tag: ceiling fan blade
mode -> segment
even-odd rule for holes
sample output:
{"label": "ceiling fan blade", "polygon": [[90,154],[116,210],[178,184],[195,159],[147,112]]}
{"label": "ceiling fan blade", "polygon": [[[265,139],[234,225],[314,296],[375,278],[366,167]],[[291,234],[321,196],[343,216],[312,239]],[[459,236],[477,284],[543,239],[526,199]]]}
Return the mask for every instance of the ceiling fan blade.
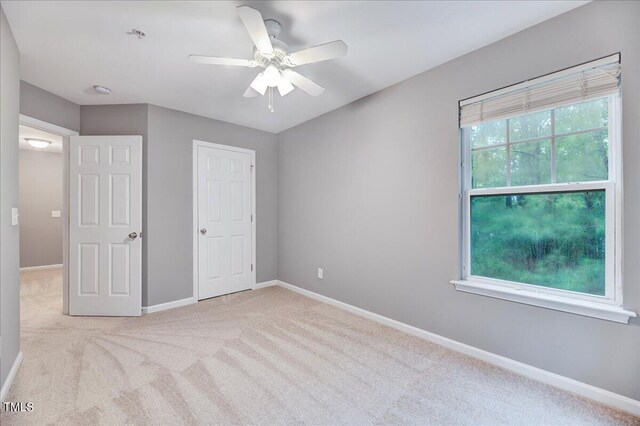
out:
{"label": "ceiling fan blade", "polygon": [[290,81],[286,78],[282,78],[277,86],[279,92],[281,96],[282,97],[283,97],[292,91],[294,88]]}
{"label": "ceiling fan blade", "polygon": [[318,62],[345,56],[347,53],[348,47],[343,41],[339,40],[331,42],[292,53],[288,56],[292,63],[296,65],[300,65]]}
{"label": "ceiling fan blade", "polygon": [[273,48],[263,20],[261,13],[257,10],[247,6],[239,6],[237,9],[240,17],[247,30],[257,49],[262,53],[271,54],[273,53]]}
{"label": "ceiling fan blade", "polygon": [[267,86],[266,82],[264,78],[264,75],[261,71],[256,77],[250,85],[250,89],[251,88],[262,95],[266,92]]}
{"label": "ceiling fan blade", "polygon": [[258,96],[259,93],[250,86],[249,86],[243,95],[244,97],[249,98]]}
{"label": "ceiling fan blade", "polygon": [[252,67],[256,66],[255,62],[250,60],[244,59],[240,59],[226,58],[206,56],[194,55],[189,55],[189,60],[194,63],[205,64],[222,65],[241,66]]}
{"label": "ceiling fan blade", "polygon": [[284,76],[294,85],[304,91],[313,96],[317,96],[323,93],[325,89],[317,84],[296,72],[290,69],[287,69],[283,71]]}

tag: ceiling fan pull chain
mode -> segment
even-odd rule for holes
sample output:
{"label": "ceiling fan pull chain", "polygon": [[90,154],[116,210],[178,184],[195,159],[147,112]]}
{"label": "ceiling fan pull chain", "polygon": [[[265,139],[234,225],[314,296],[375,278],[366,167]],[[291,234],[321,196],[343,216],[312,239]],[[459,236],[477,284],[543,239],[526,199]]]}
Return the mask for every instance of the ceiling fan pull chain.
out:
{"label": "ceiling fan pull chain", "polygon": [[269,101],[268,108],[272,113],[274,112],[273,101],[273,87],[269,87],[268,90],[269,94],[268,92]]}

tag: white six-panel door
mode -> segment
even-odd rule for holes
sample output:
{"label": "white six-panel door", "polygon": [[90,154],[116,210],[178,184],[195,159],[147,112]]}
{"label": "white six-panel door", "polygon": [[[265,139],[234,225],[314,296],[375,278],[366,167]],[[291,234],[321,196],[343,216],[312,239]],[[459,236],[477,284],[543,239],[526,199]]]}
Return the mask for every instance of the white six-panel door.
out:
{"label": "white six-panel door", "polygon": [[253,153],[244,151],[210,147],[202,143],[197,146],[197,216],[198,260],[197,264],[198,282],[198,299],[204,299],[252,288],[255,283],[252,260],[253,246],[252,177]]}
{"label": "white six-panel door", "polygon": [[69,285],[69,314],[75,315],[120,316],[137,316],[141,314],[141,259],[142,245],[141,240],[142,218],[142,136],[73,136],[70,140]]}

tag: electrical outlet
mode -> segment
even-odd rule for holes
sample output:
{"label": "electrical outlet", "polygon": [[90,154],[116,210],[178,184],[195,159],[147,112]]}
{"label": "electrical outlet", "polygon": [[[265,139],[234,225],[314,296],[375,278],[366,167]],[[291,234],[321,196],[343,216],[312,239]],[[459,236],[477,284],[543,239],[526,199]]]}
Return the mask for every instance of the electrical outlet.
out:
{"label": "electrical outlet", "polygon": [[54,218],[60,218],[61,216],[61,211],[57,211],[53,210],[52,212],[51,210],[51,217]]}
{"label": "electrical outlet", "polygon": [[318,279],[323,279],[323,270],[322,268],[318,268],[318,272],[317,275]]}

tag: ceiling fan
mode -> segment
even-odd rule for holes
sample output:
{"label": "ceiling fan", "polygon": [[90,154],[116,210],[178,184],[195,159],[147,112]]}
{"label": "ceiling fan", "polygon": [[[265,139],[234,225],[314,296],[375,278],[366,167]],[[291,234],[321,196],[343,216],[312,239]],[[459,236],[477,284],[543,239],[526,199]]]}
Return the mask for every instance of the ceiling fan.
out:
{"label": "ceiling fan", "polygon": [[242,21],[255,45],[253,52],[253,59],[239,59],[194,55],[188,56],[191,62],[203,64],[242,66],[247,67],[261,67],[265,70],[260,72],[244,93],[243,97],[254,97],[259,94],[263,95],[269,89],[269,108],[273,113],[273,88],[277,88],[281,96],[285,96],[296,87],[313,96],[318,96],[324,92],[324,88],[293,70],[296,66],[318,62],[345,56],[347,52],[347,46],[343,41],[339,40],[291,53],[287,45],[277,38],[281,30],[281,25],[278,21],[271,19],[263,20],[261,13],[257,10],[247,6],[239,6],[237,10]]}

